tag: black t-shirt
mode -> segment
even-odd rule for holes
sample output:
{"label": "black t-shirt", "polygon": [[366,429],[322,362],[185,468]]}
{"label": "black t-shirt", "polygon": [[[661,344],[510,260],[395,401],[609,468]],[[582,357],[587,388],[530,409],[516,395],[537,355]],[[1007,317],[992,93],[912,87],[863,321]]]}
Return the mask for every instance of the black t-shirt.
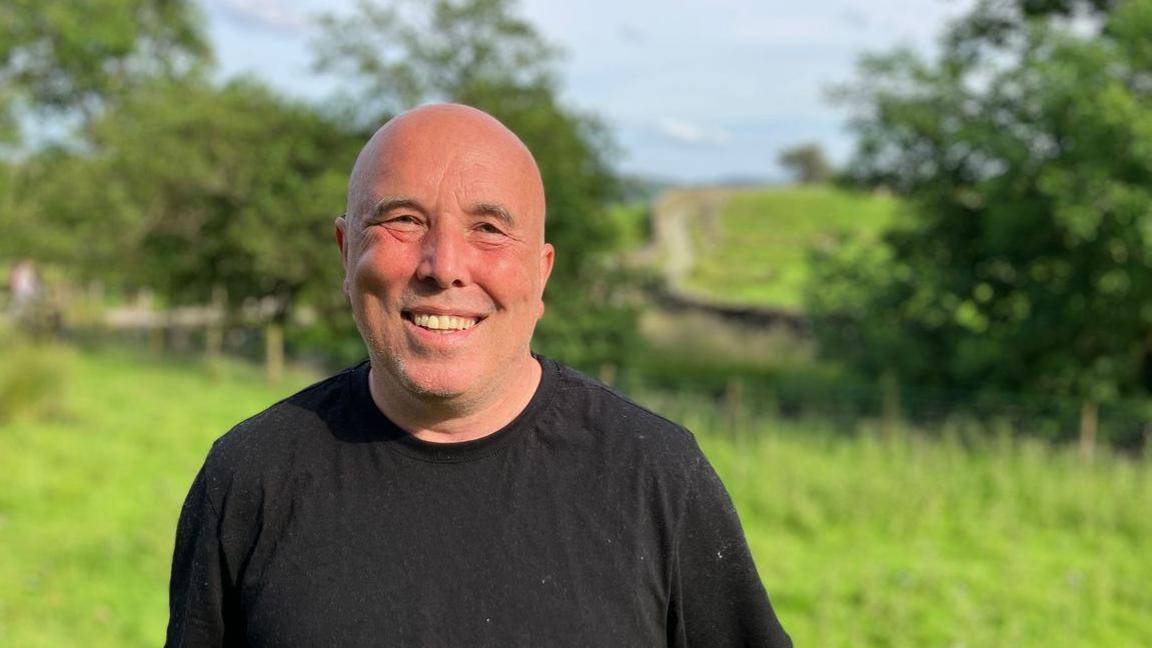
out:
{"label": "black t-shirt", "polygon": [[790,646],[759,579],[730,499],[689,432],[568,368],[543,358],[541,384],[526,409],[506,427],[479,440],[448,444],[427,443],[406,434],[381,413],[370,398],[367,362],[308,388],[240,424],[214,444],[188,495],[178,526],[170,589],[169,646],[702,646]]}

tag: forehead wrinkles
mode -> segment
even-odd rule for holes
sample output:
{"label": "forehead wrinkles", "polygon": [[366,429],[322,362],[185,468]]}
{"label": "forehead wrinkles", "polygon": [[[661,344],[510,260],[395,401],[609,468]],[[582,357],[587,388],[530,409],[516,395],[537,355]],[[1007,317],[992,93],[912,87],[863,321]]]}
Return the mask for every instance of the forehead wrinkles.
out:
{"label": "forehead wrinkles", "polygon": [[532,177],[526,174],[522,165],[510,164],[493,151],[456,149],[425,156],[398,158],[381,157],[377,161],[378,173],[372,173],[365,187],[364,198],[358,205],[362,212],[373,208],[382,197],[401,196],[412,199],[425,209],[433,211],[456,210],[467,212],[484,205],[499,205],[527,224],[539,220],[539,201],[533,199]]}
{"label": "forehead wrinkles", "polygon": [[358,157],[350,182],[347,208],[350,215],[362,214],[384,195],[424,192],[422,196],[411,196],[425,201],[438,200],[450,193],[454,199],[507,204],[509,209],[521,212],[524,220],[537,222],[542,235],[545,204],[539,171],[531,154],[515,135],[505,129],[498,133],[490,130],[465,128],[461,123],[442,124],[442,128],[431,130],[398,123],[380,130]]}

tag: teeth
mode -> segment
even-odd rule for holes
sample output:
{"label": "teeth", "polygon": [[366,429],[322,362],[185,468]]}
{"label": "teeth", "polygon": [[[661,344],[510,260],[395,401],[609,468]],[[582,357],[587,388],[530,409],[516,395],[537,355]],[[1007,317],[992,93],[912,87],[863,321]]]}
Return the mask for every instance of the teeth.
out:
{"label": "teeth", "polygon": [[441,315],[413,314],[412,317],[414,323],[419,326],[434,330],[465,330],[470,328],[478,322],[475,318],[462,318],[454,316]]}

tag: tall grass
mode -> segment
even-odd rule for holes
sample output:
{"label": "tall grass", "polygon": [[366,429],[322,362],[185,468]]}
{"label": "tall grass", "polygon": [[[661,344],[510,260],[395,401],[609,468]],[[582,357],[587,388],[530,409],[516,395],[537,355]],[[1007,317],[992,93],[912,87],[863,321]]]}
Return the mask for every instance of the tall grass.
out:
{"label": "tall grass", "polygon": [[907,429],[888,437],[868,428],[848,438],[815,422],[738,421],[733,434],[715,434],[716,415],[706,408],[688,418],[735,499],[764,581],[798,646],[1152,646],[1152,560],[1146,546],[1152,535],[1150,462],[1105,455],[1087,463],[1073,449],[1052,447],[1035,440],[996,436],[979,441],[950,434],[929,438]]}
{"label": "tall grass", "polygon": [[69,378],[67,369],[70,364],[70,350],[55,343],[27,339],[0,320],[0,423],[18,416],[48,417],[60,414],[65,400]]}
{"label": "tall grass", "polygon": [[146,359],[132,354],[76,354],[64,368],[71,386],[61,415],[45,419],[24,414],[0,425],[0,641],[2,646],[160,646],[167,617],[166,587],[176,519],[190,483],[211,441],[238,421],[306,383],[309,378],[298,375],[278,390],[265,387],[258,370],[231,363],[211,369],[196,363]]}
{"label": "tall grass", "polygon": [[[945,434],[930,440],[906,430],[884,440],[874,430],[847,437],[817,422],[784,422],[717,411],[707,400],[646,398],[693,428],[732,493],[767,587],[788,630],[801,646],[1141,646],[1152,638],[1152,563],[1144,546],[1151,537],[1149,464],[1102,455],[1089,464],[1063,449],[1002,437],[976,443]],[[175,522],[186,490],[211,441],[236,422],[313,379],[299,374],[277,390],[262,385],[259,371],[230,363],[210,369],[196,363],[149,360],[125,354],[85,353],[73,355],[67,370],[72,379],[64,416],[39,419],[22,414],[0,427],[0,646],[143,646],[160,644],[166,619],[166,588]]]}

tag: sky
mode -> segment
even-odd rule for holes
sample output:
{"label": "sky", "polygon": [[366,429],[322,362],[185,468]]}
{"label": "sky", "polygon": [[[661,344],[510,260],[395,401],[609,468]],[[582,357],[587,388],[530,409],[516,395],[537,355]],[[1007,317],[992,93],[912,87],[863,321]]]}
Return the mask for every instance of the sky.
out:
{"label": "sky", "polygon": [[[947,21],[973,6],[972,0],[809,0],[798,2],[767,0],[520,0],[520,11],[546,39],[566,51],[560,65],[564,101],[580,110],[595,114],[610,127],[619,148],[614,164],[621,172],[683,183],[782,179],[783,173],[776,161],[780,150],[805,143],[819,143],[836,163],[847,159],[854,143],[845,126],[848,111],[828,101],[828,88],[852,79],[859,54],[903,45],[930,52]],[[334,92],[337,81],[312,73],[313,16],[322,11],[350,13],[355,0],[197,0],[204,12],[222,76],[254,74],[291,96],[320,100]]]}

